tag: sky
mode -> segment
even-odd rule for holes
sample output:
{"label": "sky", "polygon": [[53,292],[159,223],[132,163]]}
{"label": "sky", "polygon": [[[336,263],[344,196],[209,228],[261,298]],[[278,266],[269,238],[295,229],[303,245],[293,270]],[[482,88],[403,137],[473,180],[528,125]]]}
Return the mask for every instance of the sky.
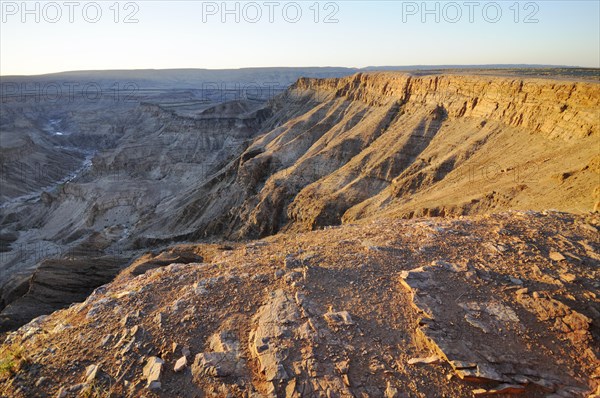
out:
{"label": "sky", "polygon": [[26,75],[75,70],[196,68],[214,69],[277,66],[337,66],[354,67],[404,65],[540,64],[600,67],[600,1],[420,1],[257,1],[253,2],[171,1],[48,1],[27,2],[2,0],[0,6],[0,75],[22,74]]}

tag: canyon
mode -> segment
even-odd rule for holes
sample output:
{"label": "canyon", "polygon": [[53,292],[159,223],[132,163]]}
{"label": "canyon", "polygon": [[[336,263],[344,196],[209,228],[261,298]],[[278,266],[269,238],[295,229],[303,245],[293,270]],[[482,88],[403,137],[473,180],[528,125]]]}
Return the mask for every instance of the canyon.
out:
{"label": "canyon", "polygon": [[[116,99],[110,92],[95,102],[83,97],[50,103],[33,98],[2,97],[2,147],[0,329],[6,333],[5,353],[15,345],[27,347],[14,373],[4,381],[5,395],[24,396],[40,390],[40,396],[73,396],[98,387],[120,396],[292,396],[463,396],[520,393],[530,396],[586,396],[598,388],[600,312],[598,213],[600,206],[600,96],[597,75],[529,74],[522,71],[435,70],[412,72],[333,70],[237,75],[222,85],[203,76],[195,89],[173,80],[159,86],[140,77],[130,97]],[[96,365],[91,379],[85,368]]]}

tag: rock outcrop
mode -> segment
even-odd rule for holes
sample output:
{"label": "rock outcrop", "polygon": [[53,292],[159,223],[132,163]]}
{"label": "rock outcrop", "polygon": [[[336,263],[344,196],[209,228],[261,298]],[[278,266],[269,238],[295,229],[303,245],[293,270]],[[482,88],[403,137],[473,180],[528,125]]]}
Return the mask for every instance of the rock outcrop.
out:
{"label": "rock outcrop", "polygon": [[519,394],[524,397],[592,397],[600,383],[600,294],[599,241],[600,220],[597,215],[580,216],[557,212],[515,212],[460,218],[383,219],[300,234],[283,234],[234,247],[186,245],[169,253],[191,251],[204,254],[204,262],[161,266],[136,275],[131,272],[135,265],[122,271],[116,280],[98,289],[82,303],[35,320],[8,335],[0,350],[4,372],[0,374],[2,393],[10,397],[53,396],[75,397],[90,388],[105,395],[141,397],[249,396],[254,397],[376,397],[441,396],[464,397]]}

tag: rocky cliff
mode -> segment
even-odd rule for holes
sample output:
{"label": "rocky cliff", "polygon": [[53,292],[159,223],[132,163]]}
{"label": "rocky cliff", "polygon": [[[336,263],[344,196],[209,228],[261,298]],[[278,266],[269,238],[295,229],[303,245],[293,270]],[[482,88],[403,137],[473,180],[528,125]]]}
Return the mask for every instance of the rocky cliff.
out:
{"label": "rocky cliff", "polygon": [[[471,214],[495,210],[555,208],[574,212],[594,210],[600,200],[598,184],[600,158],[596,149],[599,133],[598,113],[598,83],[453,75],[420,76],[392,73],[373,73],[337,79],[301,79],[269,105],[273,116],[263,124],[263,129],[240,157],[220,172],[222,179],[198,188],[199,195],[177,203],[171,210],[180,216],[173,218],[179,228],[200,236],[216,233],[235,238],[264,236],[282,230],[307,230],[387,213],[397,216]],[[225,199],[227,207],[218,206]]]}
{"label": "rocky cliff", "polygon": [[532,133],[538,133],[550,138],[556,137],[565,140],[580,138],[599,133],[597,108],[598,104],[598,84],[586,82],[558,81],[543,79],[529,79],[451,75],[429,76],[416,76],[391,73],[378,73],[374,74],[358,74],[351,77],[332,79],[300,79],[292,86],[292,90],[309,91],[325,98],[329,95],[380,106],[396,101],[403,103],[406,111],[417,111],[425,107],[442,107],[450,118],[479,118],[501,122],[508,126],[523,128]]}

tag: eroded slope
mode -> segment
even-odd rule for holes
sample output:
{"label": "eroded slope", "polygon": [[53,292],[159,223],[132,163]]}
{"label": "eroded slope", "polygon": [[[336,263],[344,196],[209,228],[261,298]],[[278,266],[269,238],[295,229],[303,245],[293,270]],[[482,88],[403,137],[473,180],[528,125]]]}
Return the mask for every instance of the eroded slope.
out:
{"label": "eroded slope", "polygon": [[392,73],[373,73],[338,79],[302,79],[270,104],[272,117],[263,124],[263,133],[253,141],[243,155],[220,171],[212,182],[198,188],[191,197],[173,203],[171,210],[178,216],[160,220],[142,233],[160,234],[165,225],[198,235],[216,233],[235,238],[264,236],[282,230],[308,230],[388,213],[407,218],[422,215],[459,215],[511,209],[557,209],[576,212],[592,211],[599,203],[600,158],[598,144],[600,122],[598,84],[546,80],[460,76],[414,76]]}

